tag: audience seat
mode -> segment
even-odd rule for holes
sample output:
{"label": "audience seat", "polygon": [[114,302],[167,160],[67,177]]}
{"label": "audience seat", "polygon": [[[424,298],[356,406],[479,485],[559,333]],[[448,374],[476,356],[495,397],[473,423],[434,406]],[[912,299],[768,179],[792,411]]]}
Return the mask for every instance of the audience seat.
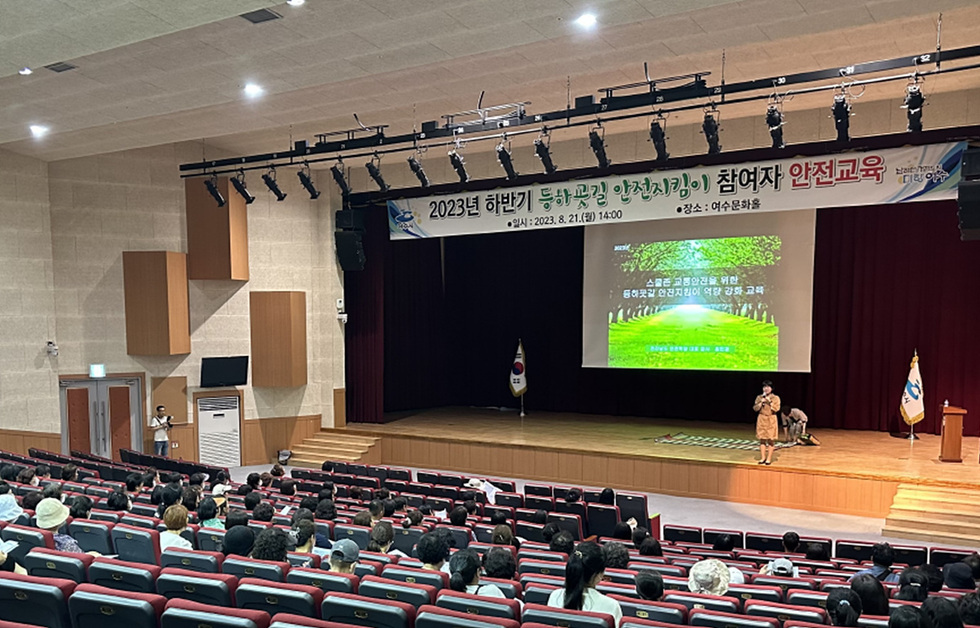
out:
{"label": "audience seat", "polygon": [[547,521],[550,523],[556,523],[561,529],[570,533],[575,541],[581,541],[584,537],[584,529],[582,519],[578,514],[553,512],[548,513]]}
{"label": "audience seat", "polygon": [[780,552],[783,550],[782,539],[781,535],[770,534],[751,532],[745,532],[745,548],[761,551]]}
{"label": "audience seat", "polygon": [[825,609],[816,607],[782,604],[758,600],[750,600],[745,603],[744,615],[761,616],[777,618],[782,622],[792,619],[800,621],[815,623],[829,623],[827,614]]}
{"label": "audience seat", "polygon": [[359,579],[357,575],[325,571],[320,569],[306,568],[291,568],[286,577],[286,583],[307,585],[316,587],[325,592],[357,593],[359,583]]}
{"label": "audience seat", "polygon": [[133,563],[105,557],[96,557],[88,569],[88,582],[100,586],[117,590],[146,593],[155,593],[155,581],[161,571],[159,566],[140,563]]}
{"label": "audience seat", "polygon": [[826,608],[826,601],[829,593],[825,591],[816,591],[805,589],[790,589],[786,591],[785,600],[787,604],[798,606],[808,606]]}
{"label": "audience seat", "polygon": [[928,559],[928,551],[926,547],[918,546],[900,545],[892,544],[895,556],[895,563],[898,563],[913,566],[917,566],[926,563]]}
{"label": "audience seat", "polygon": [[201,551],[218,552],[222,551],[223,542],[226,531],[225,530],[209,528],[200,528],[197,532],[197,541],[196,545]]}
{"label": "audience seat", "polygon": [[763,575],[757,574],[752,575],[748,575],[746,579],[752,584],[781,587],[784,591],[794,588],[797,589],[807,589],[814,590],[817,588],[816,581],[811,579]]}
{"label": "audience seat", "polygon": [[705,528],[702,532],[703,543],[713,545],[718,537],[726,534],[730,536],[734,542],[734,548],[744,548],[744,539],[742,531],[721,529],[711,529]]}
{"label": "audience seat", "polygon": [[303,616],[281,613],[274,618],[270,628],[361,628],[353,624],[326,621]]}
{"label": "audience seat", "polygon": [[702,543],[703,539],[702,534],[702,529],[698,527],[673,525],[663,525],[663,539],[676,543],[682,542],[691,543]]}
{"label": "audience seat", "polygon": [[56,578],[48,578],[5,572],[0,579],[0,620],[28,624],[50,628],[71,628],[71,619],[69,615],[67,601],[77,585],[74,581]]}
{"label": "audience seat", "polygon": [[564,552],[555,552],[547,550],[525,549],[518,549],[517,554],[518,560],[523,559],[527,559],[539,561],[545,561],[567,563],[568,557]]}
{"label": "audience seat", "polygon": [[399,565],[386,565],[382,570],[380,574],[384,579],[406,582],[412,584],[425,584],[433,586],[437,590],[449,587],[449,574],[441,571],[437,572],[429,570],[406,567]]}
{"label": "audience seat", "polygon": [[558,563],[547,560],[541,560],[521,559],[518,561],[517,570],[518,574],[532,573],[536,573],[564,578],[566,569],[566,563]]}
{"label": "audience seat", "polygon": [[777,618],[760,616],[752,617],[703,609],[693,609],[690,614],[688,623],[692,626],[698,626],[706,628],[781,628],[781,623]]}
{"label": "audience seat", "polygon": [[36,528],[10,524],[0,530],[0,538],[4,541],[14,541],[18,542],[18,547],[10,552],[10,556],[16,562],[20,563],[32,548],[41,548],[54,549],[54,533]]}
{"label": "audience seat", "polygon": [[496,505],[513,508],[524,508],[524,497],[522,494],[514,492],[498,492],[495,496],[494,501]]}
{"label": "audience seat", "polygon": [[361,550],[366,550],[370,538],[371,528],[364,526],[356,526],[349,524],[338,524],[334,526],[334,540],[349,539],[353,540]]}
{"label": "audience seat", "polygon": [[224,559],[221,566],[221,573],[231,574],[239,578],[256,578],[278,582],[284,582],[289,569],[289,564],[285,562],[266,561],[236,556],[229,556]]}
{"label": "audience seat", "polygon": [[607,595],[618,595],[633,598],[640,598],[636,591],[635,583],[628,584],[624,583],[607,581],[601,581],[596,585],[596,589],[600,592]]}
{"label": "audience seat", "polygon": [[159,532],[151,528],[142,528],[120,523],[113,527],[111,535],[116,554],[121,561],[144,563],[152,565],[159,565],[160,558]]}
{"label": "audience seat", "polygon": [[535,604],[546,605],[551,594],[554,590],[562,588],[559,584],[548,584],[533,582],[525,585],[524,598],[525,604]]}
{"label": "audience seat", "polygon": [[87,582],[87,569],[94,559],[93,555],[55,551],[51,549],[35,547],[31,549],[20,563],[32,576],[67,579],[79,583]]}
{"label": "audience seat", "polygon": [[416,613],[415,607],[410,604],[394,601],[384,601],[352,594],[338,593],[327,593],[324,598],[321,609],[321,615],[324,620],[345,623],[349,623],[376,628],[412,628]]}
{"label": "audience seat", "polygon": [[571,628],[616,628],[614,618],[608,614],[554,608],[537,604],[527,604],[524,609],[522,617],[523,622],[539,623],[551,626],[561,626]]}
{"label": "audience seat", "polygon": [[435,603],[437,588],[429,584],[413,583],[392,580],[376,576],[367,576],[360,580],[358,587],[358,595],[365,597],[390,600],[408,603],[417,608],[424,605]]}
{"label": "audience seat", "polygon": [[865,541],[853,541],[840,539],[836,541],[833,556],[840,558],[848,558],[860,561],[870,560],[874,543]]}
{"label": "audience seat", "polygon": [[942,567],[947,564],[953,562],[958,562],[973,553],[973,551],[948,548],[939,548],[935,547],[930,549],[929,562],[938,567]]}
{"label": "audience seat", "polygon": [[704,608],[717,611],[731,613],[738,613],[740,609],[740,599],[728,596],[717,596],[713,595],[679,591],[665,591],[664,601],[685,605],[689,610],[695,608]]}
{"label": "audience seat", "polygon": [[155,517],[149,517],[127,513],[120,518],[119,523],[124,525],[151,530],[157,530],[159,525],[161,524],[161,520]]}
{"label": "audience seat", "polygon": [[467,614],[488,617],[497,617],[507,619],[520,620],[521,614],[521,605],[517,600],[513,599],[474,595],[451,590],[443,590],[438,593],[435,604],[439,607]]}
{"label": "audience seat", "polygon": [[160,565],[163,569],[170,567],[205,573],[219,573],[224,557],[223,553],[215,551],[190,550],[182,548],[171,547],[161,552]]}
{"label": "audience seat", "polygon": [[[619,628],[675,628],[675,625],[657,621],[634,618],[630,618],[624,617],[622,622]],[[536,628],[527,624],[526,624],[521,627],[524,628]]]}
{"label": "audience seat", "polygon": [[103,628],[157,628],[160,617],[166,604],[166,598],[160,595],[119,591],[90,584],[80,584],[68,600],[69,610],[73,624],[77,628],[96,626]]}
{"label": "audience seat", "polygon": [[543,542],[544,540],[542,532],[544,525],[533,523],[527,521],[517,520],[515,523],[515,530],[516,536],[523,538],[530,541]]}
{"label": "audience seat", "polygon": [[518,581],[493,578],[481,578],[481,582],[488,583],[492,583],[498,586],[507,598],[512,599],[522,599],[523,593],[523,589],[521,585]]}
{"label": "audience seat", "polygon": [[87,552],[96,552],[102,555],[110,555],[116,553],[111,538],[111,530],[115,526],[111,523],[80,519],[71,521],[68,527],[69,533],[83,550]]}
{"label": "audience seat", "polygon": [[540,495],[526,494],[524,501],[524,509],[543,510],[550,512],[554,511],[555,507],[553,497]]}
{"label": "audience seat", "polygon": [[217,574],[203,573],[174,568],[167,568],[162,570],[156,581],[156,592],[168,599],[184,599],[216,606],[234,606],[234,596],[238,581],[236,577],[229,574]]}
{"label": "audience seat", "polygon": [[612,535],[616,524],[622,520],[618,507],[610,505],[604,505],[596,503],[588,503],[586,509],[586,517],[588,522],[589,534],[601,537],[608,537]]}
{"label": "audience seat", "polygon": [[240,580],[235,593],[236,607],[244,609],[267,611],[271,617],[279,613],[286,613],[318,617],[324,593],[321,589],[307,585],[283,583],[251,578],[245,578]]}
{"label": "audience seat", "polygon": [[167,602],[166,608],[161,618],[160,628],[269,628],[270,618],[267,612],[261,611],[223,607],[216,609],[208,605],[182,599],[172,599]]}
{"label": "audience seat", "polygon": [[624,616],[624,622],[627,617],[634,617],[642,619],[650,619],[668,624],[674,624],[679,625],[687,623],[688,607],[682,604],[675,603],[643,600],[616,594],[610,596],[619,602]]}
{"label": "audience seat", "polygon": [[524,490],[525,495],[530,495],[548,497],[553,497],[553,487],[550,485],[534,483],[527,482],[529,483],[525,483]]}
{"label": "audience seat", "polygon": [[420,608],[416,617],[415,628],[519,628],[521,624],[518,620],[488,616],[476,616],[439,607],[427,605]]}
{"label": "audience seat", "polygon": [[[634,517],[640,527],[649,528],[649,514],[646,495],[639,493],[634,493],[622,491],[616,492],[616,504],[620,511],[622,520],[626,521]],[[654,537],[659,538],[659,530],[649,530]]]}

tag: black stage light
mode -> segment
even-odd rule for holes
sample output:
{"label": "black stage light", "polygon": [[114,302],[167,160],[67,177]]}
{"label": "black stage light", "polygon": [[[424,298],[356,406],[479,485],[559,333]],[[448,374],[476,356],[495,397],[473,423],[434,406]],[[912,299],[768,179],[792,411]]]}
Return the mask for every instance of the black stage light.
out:
{"label": "black stage light", "polygon": [[310,171],[307,164],[304,168],[298,171],[298,176],[303,186],[309,194],[311,200],[317,199],[320,195],[320,191],[315,186],[312,180]]}
{"label": "black stage light", "polygon": [[391,188],[385,181],[380,171],[379,165],[380,159],[377,163],[373,160],[366,163],[365,166],[368,171],[370,176],[378,186],[381,192],[386,192]]}
{"label": "black stage light", "polygon": [[461,183],[467,183],[469,180],[469,176],[465,169],[465,163],[463,157],[454,150],[448,153],[451,163],[459,178]]}
{"label": "black stage light", "polygon": [[423,188],[429,187],[429,181],[421,163],[415,156],[410,156],[407,160],[411,170],[418,180]]}
{"label": "black stage light", "polygon": [[244,170],[240,170],[238,176],[231,177],[230,181],[235,189],[245,201],[246,205],[253,203],[255,201],[255,197],[250,194],[246,187]]}
{"label": "black stage light", "polygon": [[557,170],[551,156],[549,143],[546,143],[544,137],[540,137],[534,140],[535,152],[536,156],[541,160],[544,169],[547,174],[554,174]]}
{"label": "black stage light", "polygon": [[330,168],[333,177],[341,191],[343,196],[345,197],[349,196],[351,191],[346,179],[343,162],[339,162]]}
{"label": "black stage light", "polygon": [[769,104],[765,119],[767,125],[772,139],[772,147],[777,149],[785,147],[782,127],[784,124],[783,116],[775,104]]}
{"label": "black stage light", "polygon": [[649,134],[651,140],[654,145],[657,154],[656,161],[666,161],[669,157],[669,153],[667,152],[665,131],[660,118],[651,121]]}
{"label": "black stage light", "polygon": [[708,155],[720,154],[721,150],[718,121],[713,111],[706,111],[704,117],[702,125],[702,130],[708,145]]}
{"label": "black stage light", "polygon": [[922,110],[925,99],[920,87],[917,83],[910,83],[907,88],[903,106],[907,111],[907,116],[908,122],[907,127],[907,131],[917,133],[923,131],[922,122]]}
{"label": "black stage light", "polygon": [[213,175],[204,181],[204,185],[219,207],[223,207],[226,203],[225,199],[221,194],[217,186],[217,175]]}
{"label": "black stage light", "polygon": [[834,102],[832,108],[832,114],[835,121],[838,142],[849,142],[849,118],[851,114],[851,108],[848,102],[845,94],[838,94],[834,96]]}
{"label": "black stage light", "polygon": [[511,152],[508,150],[503,141],[497,145],[496,150],[498,160],[505,172],[507,180],[513,180],[517,178],[518,174],[515,169],[513,164]]}
{"label": "black stage light", "polygon": [[589,131],[589,140],[590,146],[597,160],[599,168],[604,169],[608,168],[611,163],[606,154],[604,139],[595,128]]}
{"label": "black stage light", "polygon": [[283,201],[287,197],[287,193],[281,191],[277,183],[276,176],[276,172],[275,168],[270,168],[269,172],[262,175],[262,180],[268,188],[276,197],[279,202]]}

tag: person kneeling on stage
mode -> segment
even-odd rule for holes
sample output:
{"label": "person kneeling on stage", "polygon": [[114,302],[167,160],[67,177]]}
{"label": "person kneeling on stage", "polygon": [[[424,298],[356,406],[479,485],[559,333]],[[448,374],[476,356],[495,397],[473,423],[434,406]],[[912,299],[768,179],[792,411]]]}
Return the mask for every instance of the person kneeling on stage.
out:
{"label": "person kneeling on stage", "polygon": [[772,393],[772,382],[766,379],[762,384],[762,393],[756,397],[753,409],[758,413],[756,430],[757,438],[760,442],[760,459],[757,464],[771,465],[775,441],[778,437],[778,430],[777,415],[781,406],[780,398]]}
{"label": "person kneeling on stage", "polygon": [[784,438],[785,442],[796,442],[800,437],[806,433],[807,416],[798,408],[790,406],[782,406],[780,413],[780,420],[783,428]]}

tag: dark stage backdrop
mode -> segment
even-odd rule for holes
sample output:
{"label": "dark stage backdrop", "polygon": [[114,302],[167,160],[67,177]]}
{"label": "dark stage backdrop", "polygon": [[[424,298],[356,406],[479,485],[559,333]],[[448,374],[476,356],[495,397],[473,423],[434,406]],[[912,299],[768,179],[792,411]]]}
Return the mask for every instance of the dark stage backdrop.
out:
{"label": "dark stage backdrop", "polygon": [[813,312],[812,373],[751,373],[590,369],[581,368],[583,231],[581,227],[449,238],[443,241],[388,242],[383,208],[372,209],[367,242],[368,268],[345,276],[347,306],[353,323],[348,325],[348,421],[380,421],[387,412],[451,405],[517,407],[507,388],[507,375],[519,337],[525,345],[529,391],[525,399],[529,412],[537,410],[739,422],[753,421],[750,405],[763,378],[771,378],[784,403],[801,406],[811,419],[811,426],[895,431],[902,425],[897,408],[913,351],[918,348],[927,404],[927,418],[916,429],[936,433],[941,423],[939,408],[944,399],[967,408],[966,433],[980,435],[980,244],[959,241],[955,202],[942,202],[819,210],[817,220]]}

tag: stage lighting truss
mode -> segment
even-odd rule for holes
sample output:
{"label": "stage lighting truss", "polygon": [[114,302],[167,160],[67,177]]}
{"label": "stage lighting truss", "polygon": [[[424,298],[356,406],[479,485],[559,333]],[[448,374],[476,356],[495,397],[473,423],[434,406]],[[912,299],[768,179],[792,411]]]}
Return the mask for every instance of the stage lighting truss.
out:
{"label": "stage lighting truss", "polygon": [[557,170],[550,153],[550,141],[551,137],[550,132],[546,129],[542,129],[539,135],[534,141],[534,145],[535,155],[540,159],[546,174],[554,174]]}
{"label": "stage lighting truss", "polygon": [[382,176],[380,169],[380,164],[381,160],[379,155],[375,153],[371,160],[366,163],[365,166],[371,178],[378,186],[381,192],[387,192],[390,188]]}
{"label": "stage lighting truss", "polygon": [[925,103],[925,97],[921,89],[918,78],[914,78],[907,86],[904,101],[902,108],[906,109],[907,117],[907,132],[919,133],[923,130],[922,123],[922,109]]}
{"label": "stage lighting truss", "polygon": [[429,187],[430,183],[420,160],[423,149],[418,149],[415,155],[411,155],[406,159],[412,172],[418,180],[422,188],[426,188]]}
{"label": "stage lighting truss", "polygon": [[500,141],[497,145],[495,149],[498,161],[505,172],[507,180],[513,180],[517,178],[518,174],[514,166],[511,152],[510,143],[507,139],[506,134],[503,134]]}
{"label": "stage lighting truss", "polygon": [[785,147],[784,137],[782,128],[785,124],[785,120],[782,111],[782,100],[775,96],[770,99],[765,116],[765,121],[771,137],[772,143],[771,147],[775,149],[780,149]]}
{"label": "stage lighting truss", "polygon": [[240,169],[237,175],[230,178],[230,181],[237,192],[244,200],[247,206],[255,201],[255,197],[249,193],[247,189],[244,170]]}
{"label": "stage lighting truss", "polygon": [[304,166],[297,173],[301,183],[304,188],[309,193],[311,201],[317,199],[321,193],[315,186],[313,182],[310,168],[308,163],[304,162]]}
{"label": "stage lighting truss", "polygon": [[210,177],[204,180],[204,184],[207,190],[216,202],[218,207],[223,207],[226,203],[226,199],[223,197],[218,188],[218,178],[216,174],[212,174]]}
{"label": "stage lighting truss", "polygon": [[283,202],[288,195],[280,189],[277,182],[277,173],[275,168],[271,167],[268,172],[262,175],[262,180],[270,191],[275,195],[278,202]]}
{"label": "stage lighting truss", "polygon": [[666,116],[660,112],[657,112],[656,116],[651,120],[649,130],[649,137],[654,146],[656,153],[656,161],[661,162],[667,161],[669,157],[666,144]]}
{"label": "stage lighting truss", "polygon": [[704,116],[702,124],[702,131],[708,145],[708,156],[721,153],[720,136],[720,113],[714,104],[712,104],[704,110]]}
{"label": "stage lighting truss", "polygon": [[486,91],[481,91],[476,109],[457,112],[441,116],[444,121],[444,128],[448,129],[461,130],[466,127],[480,127],[485,129],[494,128],[507,128],[511,123],[523,120],[526,114],[526,106],[532,103],[529,101],[508,103],[486,107],[482,105]]}
{"label": "stage lighting truss", "polygon": [[351,191],[346,176],[346,167],[342,160],[338,159],[337,163],[330,168],[334,180],[341,191],[343,197],[346,198],[350,195]]}
{"label": "stage lighting truss", "polygon": [[601,122],[597,122],[595,126],[589,130],[589,141],[590,147],[596,158],[599,169],[606,169],[610,167],[611,163],[606,152],[606,146],[604,140],[604,129],[601,124]]}

